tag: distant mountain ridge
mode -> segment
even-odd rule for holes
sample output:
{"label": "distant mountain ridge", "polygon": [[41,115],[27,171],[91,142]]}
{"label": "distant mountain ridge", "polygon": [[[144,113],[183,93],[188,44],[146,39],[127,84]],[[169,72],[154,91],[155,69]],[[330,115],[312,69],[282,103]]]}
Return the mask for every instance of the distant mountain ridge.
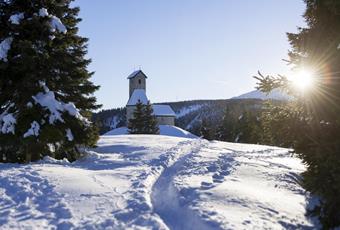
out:
{"label": "distant mountain ridge", "polygon": [[[200,135],[200,128],[203,120],[209,120],[215,129],[221,124],[225,109],[227,108],[231,110],[236,118],[243,114],[246,111],[259,111],[263,106],[264,100],[258,99],[226,99],[222,100],[199,100],[175,102],[165,103],[173,109],[176,115],[175,125],[196,135]],[[127,125],[126,116],[126,108],[116,108],[118,109],[104,110],[94,114],[93,115],[92,120],[96,123],[99,128],[100,133],[103,134],[115,128],[118,128]]]}
{"label": "distant mountain ridge", "polygon": [[[289,100],[289,96],[281,91],[279,90],[274,90],[270,93],[268,95],[257,90],[252,91],[230,99],[212,100],[197,100],[173,102],[161,103],[156,104],[165,104],[171,106],[175,113],[176,114],[175,125],[198,136],[200,135],[200,128],[203,120],[208,120],[214,129],[217,129],[221,123],[223,118],[225,109],[228,108],[231,112],[236,120],[246,111],[255,113],[260,111],[263,107],[264,100],[271,99],[275,101],[282,102]],[[127,126],[126,116],[126,108],[116,108],[118,109],[104,110],[97,113],[93,114],[92,120],[96,123],[99,128],[100,133],[103,134],[113,129],[125,126]]]}
{"label": "distant mountain ridge", "polygon": [[290,97],[285,93],[281,90],[277,89],[275,89],[268,94],[267,94],[258,90],[256,90],[243,94],[240,95],[236,97],[231,98],[234,99],[257,99],[266,100],[271,99],[278,100],[282,100],[284,101],[289,100]]}

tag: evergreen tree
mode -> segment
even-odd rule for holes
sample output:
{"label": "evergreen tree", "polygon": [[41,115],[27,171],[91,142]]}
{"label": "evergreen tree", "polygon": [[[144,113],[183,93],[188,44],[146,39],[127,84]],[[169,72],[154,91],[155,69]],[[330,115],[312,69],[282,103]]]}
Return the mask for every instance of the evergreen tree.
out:
{"label": "evergreen tree", "polygon": [[218,127],[217,132],[217,139],[223,141],[234,141],[235,137],[234,132],[234,120],[235,120],[231,114],[231,113],[228,107],[227,107],[224,112],[221,125]]}
{"label": "evergreen tree", "polygon": [[203,119],[201,124],[200,133],[202,138],[203,136],[203,138],[208,140],[212,140],[212,132],[210,127],[209,126],[208,121],[207,123],[206,119]]}
{"label": "evergreen tree", "polygon": [[234,130],[235,134],[235,140],[233,141],[240,143],[249,143],[250,132],[251,132],[249,125],[249,120],[247,114],[248,113],[242,113],[238,118],[236,123],[235,121],[235,126]]}
{"label": "evergreen tree", "polygon": [[267,128],[275,143],[280,137],[293,147],[297,155],[301,157],[303,161],[307,166],[307,170],[303,175],[303,183],[306,189],[322,198],[320,204],[314,207],[309,214],[318,215],[325,229],[333,228],[340,225],[340,152],[340,106],[340,52],[339,48],[340,34],[340,2],[336,0],[305,0],[307,7],[304,16],[307,23],[307,28],[300,28],[298,34],[287,34],[293,50],[289,52],[290,61],[294,68],[313,68],[314,80],[314,86],[307,91],[302,93],[294,89],[286,77],[261,76],[256,78],[260,80],[259,88],[267,92],[274,88],[282,87],[295,96],[296,100],[288,105],[277,107],[268,112],[267,126],[275,123],[276,127]]}
{"label": "evergreen tree", "polygon": [[139,101],[136,105],[136,108],[133,113],[133,118],[129,119],[128,124],[128,130],[130,134],[143,134],[145,129],[145,125],[144,110],[144,105],[140,102]]}
{"label": "evergreen tree", "polygon": [[98,137],[97,131],[91,123],[86,119],[90,117],[90,111],[98,108],[95,98],[91,95],[99,88],[88,81],[92,75],[86,69],[91,60],[85,59],[87,39],[77,35],[78,30],[77,23],[81,21],[77,16],[79,9],[70,7],[71,0],[61,0],[57,1],[51,0],[0,0],[0,151],[0,161],[9,162],[20,162],[37,160],[47,155],[60,159],[66,157],[70,160],[75,160],[79,155],[79,147],[94,146]]}
{"label": "evergreen tree", "polygon": [[153,114],[153,111],[152,106],[149,102],[147,103],[149,104],[145,105],[140,102],[136,104],[136,108],[134,111],[133,118],[129,120],[128,125],[129,133],[132,134],[159,134],[159,129],[156,118]]}
{"label": "evergreen tree", "polygon": [[235,140],[236,142],[245,143],[259,143],[261,139],[261,134],[260,136],[261,130],[259,118],[256,113],[254,114],[248,111],[246,111],[242,113],[242,114],[238,119],[235,126],[235,131],[233,131],[237,134]]}
{"label": "evergreen tree", "polygon": [[153,111],[152,105],[148,102],[144,109],[144,124],[145,122],[144,129],[144,133],[147,134],[159,134],[159,129],[156,117],[154,116]]}
{"label": "evergreen tree", "polygon": [[301,122],[297,122],[301,116],[301,111],[295,103],[291,102],[287,104],[277,105],[267,102],[264,110],[261,116],[261,126],[263,130],[261,140],[262,144],[291,148],[293,147],[293,143],[300,137],[296,137],[297,132],[293,131],[298,127],[302,130]]}

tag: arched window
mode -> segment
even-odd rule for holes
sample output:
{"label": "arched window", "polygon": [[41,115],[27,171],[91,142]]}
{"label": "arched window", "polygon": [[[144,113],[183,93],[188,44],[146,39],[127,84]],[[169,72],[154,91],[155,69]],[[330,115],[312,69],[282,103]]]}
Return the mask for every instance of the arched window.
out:
{"label": "arched window", "polygon": [[141,84],[141,79],[140,80],[139,78],[138,83]]}

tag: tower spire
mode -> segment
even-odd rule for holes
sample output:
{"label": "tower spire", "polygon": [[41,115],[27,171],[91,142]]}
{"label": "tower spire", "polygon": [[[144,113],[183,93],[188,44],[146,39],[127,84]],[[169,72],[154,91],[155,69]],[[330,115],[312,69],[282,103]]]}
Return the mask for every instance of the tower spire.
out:
{"label": "tower spire", "polygon": [[136,70],[128,76],[129,82],[129,99],[133,93],[135,89],[141,89],[146,90],[146,80],[147,76],[140,70]]}

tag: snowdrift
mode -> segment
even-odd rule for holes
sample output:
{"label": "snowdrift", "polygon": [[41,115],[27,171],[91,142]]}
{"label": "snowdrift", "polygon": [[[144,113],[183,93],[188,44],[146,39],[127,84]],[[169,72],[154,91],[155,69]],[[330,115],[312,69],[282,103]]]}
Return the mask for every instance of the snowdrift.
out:
{"label": "snowdrift", "polygon": [[299,184],[300,173],[306,169],[299,159],[292,157],[287,149],[266,146],[213,142],[200,139],[176,138],[159,135],[110,135],[101,137],[96,148],[84,158],[75,162],[59,161],[48,158],[40,162],[22,165],[14,164],[0,164],[0,229],[6,229],[177,229],[317,229],[320,225],[305,217],[305,209],[311,197]]}
{"label": "snowdrift", "polygon": [[[160,135],[171,136],[185,138],[199,138],[187,131],[175,126],[165,125],[160,125],[159,127],[160,131]],[[115,135],[124,135],[128,134],[128,130],[127,127],[121,127],[112,130],[104,134],[104,136]]]}

